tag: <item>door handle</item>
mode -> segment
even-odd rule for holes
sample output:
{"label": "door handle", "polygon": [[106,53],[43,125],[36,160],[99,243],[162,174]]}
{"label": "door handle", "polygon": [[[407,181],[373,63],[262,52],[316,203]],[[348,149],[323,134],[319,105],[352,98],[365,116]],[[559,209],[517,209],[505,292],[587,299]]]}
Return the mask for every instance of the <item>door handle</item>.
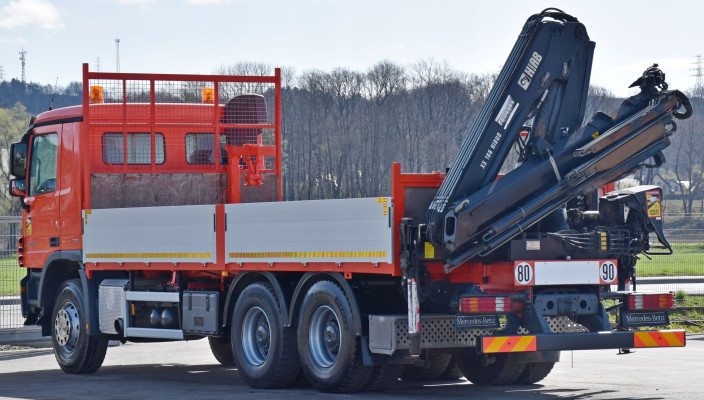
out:
{"label": "door handle", "polygon": [[50,240],[50,247],[59,247],[59,237],[51,237]]}

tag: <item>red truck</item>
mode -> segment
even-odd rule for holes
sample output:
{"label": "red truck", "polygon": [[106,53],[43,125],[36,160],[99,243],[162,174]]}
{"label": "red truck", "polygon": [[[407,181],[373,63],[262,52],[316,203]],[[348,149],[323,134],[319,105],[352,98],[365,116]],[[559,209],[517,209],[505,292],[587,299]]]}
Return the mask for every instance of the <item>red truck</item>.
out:
{"label": "red truck", "polygon": [[[40,325],[44,335],[51,335],[57,362],[67,373],[90,373],[100,368],[110,339],[132,342],[208,338],[215,357],[223,364],[236,365],[242,378],[254,388],[290,387],[303,375],[320,391],[349,392],[380,389],[404,376],[437,376],[454,367],[475,384],[535,383],[548,375],[562,350],[685,346],[685,332],[640,329],[669,324],[667,309],[673,306],[673,294],[643,294],[627,289],[634,284],[637,254],[657,252],[651,238],[670,248],[662,234],[661,189],[651,186],[611,192],[597,199],[592,192],[660,154],[676,128],[672,118],[687,118],[692,109],[684,94],[667,90],[662,72],[652,66],[635,84],[642,89],[611,115],[599,113],[581,128],[593,48],[582,24],[559,10],[550,9],[530,17],[455,164],[445,173],[406,174],[398,163],[392,165],[392,192],[388,197],[282,202],[281,72],[271,76],[230,76],[109,73],[91,72],[83,65],[83,105],[48,111],[33,119],[22,141],[11,146],[12,192],[23,204],[23,233],[18,243],[19,264],[28,270],[21,282],[22,309],[27,323]],[[497,180],[499,167],[516,142],[522,150],[520,166]],[[530,124],[527,138],[518,134]]]}

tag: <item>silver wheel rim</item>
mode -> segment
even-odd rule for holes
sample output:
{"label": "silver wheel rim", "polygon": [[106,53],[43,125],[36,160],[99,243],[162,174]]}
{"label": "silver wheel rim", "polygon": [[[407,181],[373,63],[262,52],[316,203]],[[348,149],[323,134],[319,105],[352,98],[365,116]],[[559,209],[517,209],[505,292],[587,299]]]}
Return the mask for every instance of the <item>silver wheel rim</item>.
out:
{"label": "silver wheel rim", "polygon": [[54,330],[57,343],[61,346],[72,350],[77,345],[80,333],[80,321],[77,308],[70,302],[66,302],[57,313],[54,323]]}
{"label": "silver wheel rim", "polygon": [[261,307],[251,307],[244,316],[241,339],[243,347],[243,353],[247,361],[252,365],[259,366],[265,362],[269,352],[271,327],[267,315]]}
{"label": "silver wheel rim", "polygon": [[337,316],[333,310],[329,307],[324,305],[317,308],[312,316],[309,328],[309,348],[311,356],[314,362],[321,367],[326,368],[330,367],[335,363],[341,347],[340,326]]}

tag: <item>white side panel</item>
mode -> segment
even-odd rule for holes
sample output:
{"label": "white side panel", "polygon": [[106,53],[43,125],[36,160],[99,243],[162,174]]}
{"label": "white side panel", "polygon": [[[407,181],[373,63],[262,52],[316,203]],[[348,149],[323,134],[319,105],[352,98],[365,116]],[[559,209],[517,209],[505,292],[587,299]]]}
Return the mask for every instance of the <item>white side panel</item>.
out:
{"label": "white side panel", "polygon": [[227,223],[226,242],[226,262],[304,262],[356,262],[391,263],[393,254],[392,245],[392,222],[391,197],[372,198],[262,203],[232,204],[225,207]]}
{"label": "white side panel", "polygon": [[214,226],[215,205],[193,205],[187,206],[83,210],[84,233],[83,238],[83,262],[216,262],[216,244]]}
{"label": "white side panel", "polygon": [[553,261],[541,262],[543,261],[535,261],[535,285],[551,285],[574,284],[600,284],[599,271],[599,261],[571,261],[567,262]]}

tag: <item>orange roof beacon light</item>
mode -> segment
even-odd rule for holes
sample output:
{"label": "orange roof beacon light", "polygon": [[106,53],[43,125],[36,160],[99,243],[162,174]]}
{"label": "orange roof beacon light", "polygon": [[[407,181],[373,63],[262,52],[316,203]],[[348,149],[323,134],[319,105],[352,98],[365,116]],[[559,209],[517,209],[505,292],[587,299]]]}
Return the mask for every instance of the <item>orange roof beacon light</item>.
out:
{"label": "orange roof beacon light", "polygon": [[202,103],[209,104],[214,104],[214,93],[213,88],[209,88],[207,87],[202,89]]}
{"label": "orange roof beacon light", "polygon": [[90,86],[90,103],[92,104],[96,104],[103,103],[103,90],[102,86]]}

